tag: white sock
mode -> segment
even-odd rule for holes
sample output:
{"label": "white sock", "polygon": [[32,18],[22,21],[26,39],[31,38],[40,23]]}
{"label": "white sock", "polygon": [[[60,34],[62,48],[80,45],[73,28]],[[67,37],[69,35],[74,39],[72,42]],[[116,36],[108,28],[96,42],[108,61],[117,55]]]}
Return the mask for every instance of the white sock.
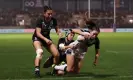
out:
{"label": "white sock", "polygon": [[64,72],[64,68],[68,65],[66,64],[62,65],[56,65],[54,68],[57,70],[63,70]]}

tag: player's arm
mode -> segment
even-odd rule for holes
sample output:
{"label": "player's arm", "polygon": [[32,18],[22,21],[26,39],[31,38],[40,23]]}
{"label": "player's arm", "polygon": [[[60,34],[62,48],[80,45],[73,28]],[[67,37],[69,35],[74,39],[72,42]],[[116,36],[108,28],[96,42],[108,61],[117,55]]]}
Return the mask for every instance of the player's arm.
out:
{"label": "player's arm", "polygon": [[42,35],[41,32],[41,28],[37,27],[36,30],[36,32],[37,36],[45,41],[48,39]]}
{"label": "player's arm", "polygon": [[95,49],[95,54],[94,65],[96,66],[98,62],[98,58],[100,54],[99,49]]}
{"label": "player's arm", "polygon": [[65,50],[69,48],[70,48],[74,47],[72,46],[67,45],[69,46],[62,45],[64,46],[59,45],[59,47],[61,50]]}
{"label": "player's arm", "polygon": [[67,45],[65,45],[60,49],[65,50],[69,48],[73,48],[75,46],[69,45],[65,46]]}
{"label": "player's arm", "polygon": [[89,38],[90,34],[88,34],[90,33],[86,34],[82,31],[79,29],[71,29],[71,31],[77,34],[82,35],[86,38]]}
{"label": "player's arm", "polygon": [[72,32],[80,35],[83,35],[82,31],[79,29],[71,29]]}
{"label": "player's arm", "polygon": [[47,44],[51,44],[52,42],[52,41],[43,36],[41,33],[42,22],[41,19],[38,19],[36,25],[36,35],[43,40],[46,41]]}
{"label": "player's arm", "polygon": [[61,37],[62,39],[63,35],[61,32],[61,29],[60,31],[58,24],[57,26],[57,21],[58,20],[54,19],[54,23],[55,29],[56,32],[60,39]]}
{"label": "player's arm", "polygon": [[63,44],[66,42],[64,42],[64,38],[60,38],[58,42],[58,46],[61,50],[65,50],[69,48],[72,48],[73,46]]}
{"label": "player's arm", "polygon": [[69,46],[65,46],[65,49],[72,48],[72,46],[68,45]]}
{"label": "player's arm", "polygon": [[65,50],[69,48],[73,48],[73,46],[68,45],[64,45],[63,51],[64,50]]}
{"label": "player's arm", "polygon": [[60,38],[58,42],[58,46],[61,50],[65,50],[69,48],[70,48],[72,47],[68,45],[67,47],[64,43],[64,39],[62,38]]}
{"label": "player's arm", "polygon": [[95,49],[95,54],[94,65],[96,66],[98,62],[98,58],[100,54],[100,42],[98,38],[96,38]]}

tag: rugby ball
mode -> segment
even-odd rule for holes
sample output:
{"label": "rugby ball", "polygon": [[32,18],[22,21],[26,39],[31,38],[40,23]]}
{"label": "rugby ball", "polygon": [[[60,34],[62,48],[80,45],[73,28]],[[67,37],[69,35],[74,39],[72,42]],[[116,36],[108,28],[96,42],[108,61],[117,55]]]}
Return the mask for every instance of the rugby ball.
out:
{"label": "rugby ball", "polygon": [[65,47],[65,46],[62,42],[60,45],[59,43],[59,47],[61,50],[66,48]]}

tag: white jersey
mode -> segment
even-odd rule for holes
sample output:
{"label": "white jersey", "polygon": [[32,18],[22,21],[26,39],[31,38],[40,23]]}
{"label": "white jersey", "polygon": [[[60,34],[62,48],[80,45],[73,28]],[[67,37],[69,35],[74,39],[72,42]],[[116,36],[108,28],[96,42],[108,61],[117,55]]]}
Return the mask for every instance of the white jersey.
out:
{"label": "white jersey", "polygon": [[[80,58],[82,58],[80,59],[84,58],[85,53],[86,55],[87,49],[88,47],[86,43],[87,43],[87,39],[84,38],[84,36],[80,35],[76,38],[78,39],[76,40],[70,44],[68,45],[73,46],[75,47],[73,48],[68,48],[65,53],[68,54],[74,55],[75,57]],[[88,35],[88,32],[87,33]]]}

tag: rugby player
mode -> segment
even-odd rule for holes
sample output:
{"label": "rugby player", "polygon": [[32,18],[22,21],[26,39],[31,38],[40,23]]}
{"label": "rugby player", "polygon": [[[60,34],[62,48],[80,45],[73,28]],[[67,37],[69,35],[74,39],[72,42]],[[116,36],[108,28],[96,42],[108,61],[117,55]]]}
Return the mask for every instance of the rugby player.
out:
{"label": "rugby player", "polygon": [[[95,54],[96,52],[95,56],[94,65],[96,65],[98,60],[99,54],[100,54],[99,50],[100,46],[99,48],[100,42],[98,38],[98,35],[100,31],[98,27],[96,27],[93,23],[92,25],[92,21],[91,23],[90,21],[88,26],[89,32],[84,32],[80,33],[81,35],[78,36],[77,40],[70,44],[71,47],[72,45],[76,47],[67,49],[65,53],[66,53],[66,56],[67,64],[63,65],[56,65],[54,68],[55,70],[64,71],[71,73],[79,73],[82,65],[82,63],[84,56],[86,53],[88,49],[88,47],[93,46],[91,45],[95,45]],[[82,35],[84,34],[88,34],[90,36],[87,38],[84,36]],[[60,74],[64,74],[63,72],[59,72],[61,73],[57,73]]]}
{"label": "rugby player", "polygon": [[43,17],[38,19],[36,24],[36,28],[32,37],[33,43],[33,45],[36,51],[36,57],[34,62],[35,64],[35,75],[38,77],[40,77],[40,64],[42,59],[43,51],[43,47],[45,47],[54,57],[53,62],[54,64],[58,64],[59,57],[59,53],[56,47],[52,41],[50,37],[50,31],[51,29],[55,29],[57,34],[60,36],[58,37],[62,37],[62,34],[58,26],[57,25],[57,20],[54,18],[52,16],[53,11],[52,8],[48,7],[49,6],[44,6],[44,11],[43,9],[44,14],[43,12]]}
{"label": "rugby player", "polygon": [[[67,46],[71,43],[75,41],[73,40],[75,33],[72,32],[68,30],[66,33],[65,37],[59,39],[57,47],[58,50],[60,55],[59,59],[59,63],[64,62],[66,62],[66,57],[65,50],[69,48],[71,48],[71,46]],[[47,68],[52,66],[53,62],[53,56],[50,56],[44,63],[43,68]],[[61,43],[62,44],[65,46],[62,48],[60,48]]]}

